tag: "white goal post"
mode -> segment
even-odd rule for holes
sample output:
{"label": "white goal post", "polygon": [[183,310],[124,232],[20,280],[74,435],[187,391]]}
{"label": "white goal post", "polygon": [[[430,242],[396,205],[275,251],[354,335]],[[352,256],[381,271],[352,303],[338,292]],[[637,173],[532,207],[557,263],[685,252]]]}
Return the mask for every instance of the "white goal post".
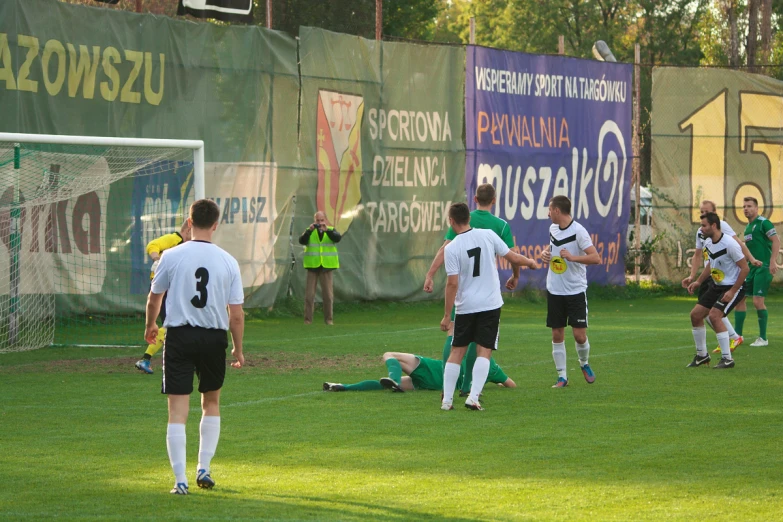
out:
{"label": "white goal post", "polygon": [[[166,233],[173,232],[174,217],[181,223],[187,201],[205,198],[204,142],[200,140],[157,139],[9,133],[0,132],[0,251],[4,247],[9,255],[0,254],[0,353],[40,348],[54,343],[55,303],[61,295],[74,296],[69,302],[71,308],[85,317],[101,316],[103,327],[111,315],[139,313],[139,292],[130,290],[130,277],[122,276],[124,262],[130,272],[130,240],[122,241],[115,236],[107,240],[107,220],[122,209],[131,208],[131,198],[142,199],[143,210],[136,203],[136,217],[124,216],[124,223],[149,221],[166,222]],[[151,198],[134,193],[150,179],[164,179],[182,169],[187,167],[188,191],[177,200],[177,215],[173,216],[170,206],[155,207],[149,202],[175,197],[170,193]],[[143,265],[136,261],[133,268],[137,281]],[[115,203],[114,207],[108,206],[110,192]],[[121,182],[128,177],[134,178],[133,182]],[[136,231],[136,244],[142,235]],[[118,190],[109,187],[116,182]],[[118,243],[129,243],[120,249]]]}

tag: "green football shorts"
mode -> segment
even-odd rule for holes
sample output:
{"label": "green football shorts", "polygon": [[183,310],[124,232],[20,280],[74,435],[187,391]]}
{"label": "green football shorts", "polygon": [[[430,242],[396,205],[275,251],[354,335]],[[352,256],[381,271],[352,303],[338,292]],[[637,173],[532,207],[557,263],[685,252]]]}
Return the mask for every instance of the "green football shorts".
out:
{"label": "green football shorts", "polygon": [[416,355],[416,357],[419,361],[419,365],[410,375],[413,385],[416,390],[433,390],[440,391],[443,387],[443,365],[441,361],[436,360]]}
{"label": "green football shorts", "polygon": [[773,277],[769,270],[769,266],[765,265],[759,267],[752,266],[744,284],[746,296],[755,297],[764,297],[766,296],[772,281]]}

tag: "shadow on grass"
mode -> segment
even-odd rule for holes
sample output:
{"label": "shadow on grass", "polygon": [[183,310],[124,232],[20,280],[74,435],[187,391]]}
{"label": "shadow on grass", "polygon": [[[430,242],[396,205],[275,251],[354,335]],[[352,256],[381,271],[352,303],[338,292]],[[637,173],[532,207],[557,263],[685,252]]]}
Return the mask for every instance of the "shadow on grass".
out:
{"label": "shadow on grass", "polygon": [[31,495],[15,495],[13,502],[2,502],[4,494],[0,493],[0,520],[42,520],[55,518],[59,520],[293,520],[331,520],[352,521],[381,520],[397,521],[422,520],[468,522],[476,519],[434,514],[414,509],[384,504],[382,499],[365,502],[336,497],[312,495],[279,494],[218,487],[209,491],[201,490],[192,485],[188,497],[172,495],[165,491],[156,492],[140,487],[107,488],[105,484],[94,487],[88,500],[66,496],[69,491],[51,490]]}

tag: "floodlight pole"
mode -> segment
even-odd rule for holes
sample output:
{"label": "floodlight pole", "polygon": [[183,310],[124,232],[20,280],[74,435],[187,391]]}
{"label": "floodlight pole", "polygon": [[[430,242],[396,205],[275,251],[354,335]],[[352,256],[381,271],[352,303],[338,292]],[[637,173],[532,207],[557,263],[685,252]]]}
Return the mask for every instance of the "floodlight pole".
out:
{"label": "floodlight pole", "polygon": [[632,137],[633,173],[635,196],[634,245],[635,252],[634,273],[636,283],[640,284],[640,265],[641,261],[640,248],[641,241],[640,218],[640,201],[641,197],[640,182],[641,167],[640,148],[640,44],[636,43],[634,49],[634,85],[633,108],[633,133]]}
{"label": "floodlight pole", "polygon": [[272,25],[273,21],[272,19],[273,13],[273,0],[266,0],[266,28],[271,29],[272,29]]}
{"label": "floodlight pole", "polygon": [[563,55],[565,54],[564,45],[564,35],[559,35],[558,38],[558,54],[562,56]]}
{"label": "floodlight pole", "polygon": [[476,41],[475,34],[475,17],[470,17],[469,22],[470,31],[469,42],[471,45],[475,45]]}

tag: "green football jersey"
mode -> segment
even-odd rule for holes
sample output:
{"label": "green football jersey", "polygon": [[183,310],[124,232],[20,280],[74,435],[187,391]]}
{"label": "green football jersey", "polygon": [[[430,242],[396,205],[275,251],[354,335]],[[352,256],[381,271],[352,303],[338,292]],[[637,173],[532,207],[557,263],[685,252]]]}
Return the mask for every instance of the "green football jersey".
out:
{"label": "green football jersey", "polygon": [[494,358],[490,358],[490,367],[487,382],[499,384],[503,384],[508,378],[500,366],[495,362]]}
{"label": "green football jersey", "polygon": [[[443,365],[442,361],[417,355],[416,357],[420,360],[419,366],[410,375],[413,380],[416,389],[421,389],[442,390],[443,386]],[[508,378],[502,369],[496,362],[494,358],[490,358],[490,366],[487,381],[489,383],[503,384]],[[466,361],[463,359],[460,370],[460,374],[457,385],[457,389],[460,389],[465,375],[466,367]]]}
{"label": "green football jersey", "polygon": [[[510,227],[506,221],[493,215],[491,212],[482,210],[475,210],[470,213],[470,226],[473,228],[490,230],[494,231],[509,248],[515,247],[513,236]],[[446,240],[452,241],[457,235],[450,226],[445,236]]]}
{"label": "green football jersey", "polygon": [[771,256],[772,244],[771,237],[776,235],[776,230],[770,221],[762,216],[756,216],[758,217],[747,225],[744,232],[744,240],[748,249],[755,259],[762,261],[765,266],[769,266]]}

